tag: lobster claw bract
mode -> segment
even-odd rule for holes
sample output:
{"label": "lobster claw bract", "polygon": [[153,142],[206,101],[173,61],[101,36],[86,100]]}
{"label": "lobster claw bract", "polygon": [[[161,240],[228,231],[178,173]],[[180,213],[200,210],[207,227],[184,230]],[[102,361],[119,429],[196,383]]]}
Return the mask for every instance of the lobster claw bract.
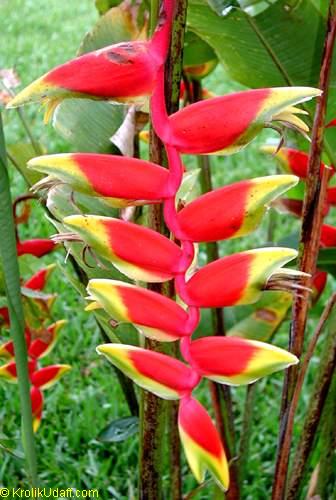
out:
{"label": "lobster claw bract", "polygon": [[97,352],[104,355],[110,362],[116,366],[141,387],[151,392],[164,399],[179,399],[190,393],[199,380],[198,376],[189,367],[178,360],[167,355],[130,345],[120,344],[105,344],[97,347]]}
{"label": "lobster claw bract", "polygon": [[201,483],[204,479],[206,468],[210,471],[216,481],[222,489],[227,490],[229,485],[229,474],[228,465],[224,449],[218,432],[207,412],[199,402],[192,398],[186,398],[181,400],[179,407],[178,422],[179,431],[184,450],[190,467],[197,481]]}

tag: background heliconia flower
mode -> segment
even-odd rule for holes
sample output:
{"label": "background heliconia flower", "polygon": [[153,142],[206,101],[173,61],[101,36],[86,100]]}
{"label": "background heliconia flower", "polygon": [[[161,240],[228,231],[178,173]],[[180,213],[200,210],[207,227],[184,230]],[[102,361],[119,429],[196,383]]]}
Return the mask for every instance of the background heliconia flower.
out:
{"label": "background heliconia flower", "polygon": [[[115,321],[133,323],[145,336],[161,341],[174,341],[186,335],[190,334],[187,327],[188,315],[185,310],[174,301],[162,295],[155,292],[119,281],[104,279],[93,279],[89,281],[87,289],[91,298],[98,302]],[[91,310],[91,304],[86,308]],[[93,307],[96,308],[96,303],[93,303]]]}
{"label": "background heliconia flower", "polygon": [[242,236],[254,230],[259,224],[267,208],[268,204],[287,190],[297,184],[298,177],[290,175],[274,175],[237,182],[209,192],[197,198],[187,205],[176,215],[184,238],[194,242],[202,242],[215,241]]}
{"label": "background heliconia flower", "polygon": [[45,268],[41,269],[38,271],[25,282],[23,286],[30,289],[38,291],[41,291],[46,285],[48,279],[50,275],[55,268],[55,264],[51,264]]}
{"label": "background heliconia flower", "polygon": [[181,248],[164,236],[148,228],[132,223],[113,218],[90,215],[75,215],[64,218],[64,224],[80,235],[84,242],[101,256],[112,262],[115,267],[127,276],[133,279],[149,282],[162,282],[173,278],[179,271],[179,264],[182,254]]}
{"label": "background heliconia flower", "polygon": [[97,352],[104,355],[110,362],[116,366],[141,387],[151,392],[164,399],[179,399],[190,393],[198,382],[199,378],[193,370],[178,360],[167,355],[130,345],[120,344],[105,344],[97,347]]}
{"label": "background heliconia flower", "polygon": [[30,390],[30,394],[32,407],[33,423],[33,429],[36,433],[38,429],[41,421],[42,416],[43,406],[44,399],[42,391],[38,388],[34,386],[32,386]]}
{"label": "background heliconia flower", "polygon": [[336,205],[336,187],[329,187],[331,188],[327,188],[327,202],[331,205]]}
{"label": "background heliconia flower", "polygon": [[190,349],[191,355],[195,366],[201,375],[217,382],[232,385],[249,384],[266,375],[286,368],[291,365],[298,363],[298,358],[285,350],[266,343],[253,340],[249,340],[237,337],[211,337],[205,337],[192,342]]}
{"label": "background heliconia flower", "polygon": [[199,402],[192,398],[186,398],[181,400],[179,408],[178,423],[180,436],[185,453],[190,467],[196,479],[200,483],[204,481],[206,468],[210,471],[216,481],[222,489],[227,490],[229,485],[229,469],[224,449],[218,432],[207,412]]}
{"label": "background heliconia flower", "polygon": [[[9,359],[14,358],[14,342],[12,341],[8,341],[0,345],[0,358],[4,358]],[[26,328],[25,331],[25,337],[27,345],[27,346],[30,344],[31,336],[30,332],[28,328]]]}
{"label": "background heliconia flower", "polygon": [[[17,372],[16,365],[15,361],[11,361],[6,364],[0,366],[0,379],[4,379],[8,382],[17,383]],[[29,360],[28,363],[28,371],[31,376],[36,368],[36,361],[34,360]]]}
{"label": "background heliconia flower", "polygon": [[[273,145],[265,145],[261,147],[261,151],[269,154],[273,156],[277,161],[280,167],[286,172],[291,173],[297,176],[302,179],[306,179],[307,175],[309,155],[305,152],[298,150],[292,148],[282,147],[278,150],[277,146]],[[325,166],[321,161],[321,173]],[[333,170],[331,170],[330,175],[333,175]]]}
{"label": "background heliconia flower", "polygon": [[28,355],[32,358],[38,358],[40,359],[44,357],[49,353],[56,343],[58,334],[60,330],[68,322],[65,320],[59,320],[54,323],[48,326],[43,333],[44,335],[31,341],[28,350]]}
{"label": "background heliconia flower", "polygon": [[335,247],[336,245],[336,227],[332,226],[328,224],[324,224],[322,225],[321,234],[321,246],[328,247]]}
{"label": "background heliconia flower", "polygon": [[31,381],[33,385],[43,390],[50,387],[55,383],[66,373],[72,368],[68,365],[64,364],[58,364],[56,365],[50,365],[39,369],[31,374]]}
{"label": "background heliconia flower", "polygon": [[309,130],[306,124],[295,115],[302,111],[292,106],[322,94],[319,89],[307,87],[279,87],[243,91],[198,102],[184,108],[169,116],[169,125],[162,140],[177,149],[180,153],[195,154],[231,154],[238,151],[247,145],[265,126],[269,126],[271,122],[278,122],[283,125],[287,124],[305,133]]}
{"label": "background heliconia flower", "polygon": [[[195,273],[186,284],[184,300],[188,305],[200,307],[220,307],[254,303],[258,300],[267,282],[271,275],[288,262],[294,259],[297,255],[297,251],[289,248],[272,247],[274,248],[262,248],[234,254],[217,260],[205,266]],[[282,272],[287,272],[283,268]]]}
{"label": "background heliconia flower", "polygon": [[17,241],[17,252],[18,256],[28,254],[32,255],[36,257],[41,257],[49,253],[54,250],[55,244],[52,240],[46,239],[33,239],[29,240]]}
{"label": "background heliconia flower", "polygon": [[67,183],[76,191],[89,195],[102,197],[112,206],[119,207],[160,202],[169,195],[168,188],[168,170],[151,162],[134,158],[103,154],[85,153],[72,153],[41,156],[28,161],[28,167],[49,175],[46,179],[42,179],[36,186],[42,188],[51,181]]}

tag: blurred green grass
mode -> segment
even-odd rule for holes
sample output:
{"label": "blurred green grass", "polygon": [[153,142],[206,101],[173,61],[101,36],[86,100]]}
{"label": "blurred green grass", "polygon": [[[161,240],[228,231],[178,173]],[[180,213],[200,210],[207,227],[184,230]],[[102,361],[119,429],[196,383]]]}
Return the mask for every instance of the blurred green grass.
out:
{"label": "blurred green grass", "polygon": [[[95,438],[110,420],[129,414],[117,381],[110,367],[96,355],[95,348],[102,340],[92,316],[84,311],[84,303],[60,273],[56,272],[51,281],[49,290],[59,293],[53,312],[55,319],[67,318],[68,324],[61,334],[57,345],[45,362],[69,363],[74,369],[63,380],[47,392],[44,416],[37,438],[39,473],[43,485],[51,487],[61,486],[81,488],[99,488],[101,498],[133,498],[137,480],[138,439],[134,436],[125,442],[108,445],[100,443]],[[0,54],[0,68],[15,68],[24,86],[54,66],[74,56],[82,38],[97,18],[93,0],[73,0],[69,2],[58,0],[1,0],[0,5],[0,25],[4,44]],[[260,381],[253,416],[255,427],[251,442],[251,452],[246,483],[247,499],[266,499],[269,494],[275,458],[282,373]],[[265,131],[247,148],[233,157],[211,158],[215,188],[237,180],[276,173],[274,162],[259,152],[259,146],[267,140],[278,138],[271,132]],[[43,113],[34,105],[24,109],[36,139],[41,142],[49,153],[69,150],[69,145],[57,135],[50,124],[43,125]],[[18,436],[20,422],[16,388],[0,384],[0,399],[3,403],[0,409],[1,430],[12,436]],[[0,486],[22,486],[26,484],[21,462],[0,451]],[[244,249],[263,246],[267,240],[269,218],[267,214],[262,225],[252,236],[221,244],[220,251],[221,255]],[[35,202],[34,214],[29,224],[21,229],[21,237],[48,236],[55,231],[46,220],[43,210]],[[24,131],[15,111],[4,112],[5,129],[8,145],[24,140]],[[228,80],[223,70],[219,68],[205,83],[208,88],[219,94],[241,88]],[[289,217],[278,216],[273,240],[278,241],[298,228],[298,222]],[[243,402],[246,388],[233,389],[239,437]],[[13,196],[22,193],[26,186],[20,177],[12,171]],[[277,335],[276,344],[286,347],[289,324],[287,320]],[[196,485],[184,462],[184,489],[187,493]],[[244,308],[234,308],[227,312],[227,320],[231,324],[244,314]],[[60,250],[42,260],[46,264],[56,260],[64,267],[64,252]],[[201,399],[210,405],[208,392],[204,383],[199,391]],[[210,499],[213,487],[209,486],[195,498]],[[306,409],[303,403],[298,410],[298,422],[302,419]],[[185,158],[188,168],[196,167],[196,159]],[[206,314],[201,326],[210,333]],[[164,476],[165,488],[169,491],[168,472]],[[201,248],[200,259],[204,262],[205,256]],[[320,305],[314,315],[319,315]]]}

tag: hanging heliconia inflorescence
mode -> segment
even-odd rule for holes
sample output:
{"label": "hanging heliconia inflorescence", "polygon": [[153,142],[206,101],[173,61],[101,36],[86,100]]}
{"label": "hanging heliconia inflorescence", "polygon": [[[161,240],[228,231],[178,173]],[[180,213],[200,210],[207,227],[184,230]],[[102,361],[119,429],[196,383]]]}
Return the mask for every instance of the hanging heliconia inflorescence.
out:
{"label": "hanging heliconia inflorescence", "polygon": [[77,215],[66,217],[63,222],[70,232],[59,235],[59,241],[81,241],[131,279],[149,282],[161,282],[174,279],[178,302],[147,289],[117,280],[91,279],[88,285],[89,298],[93,301],[87,309],[103,308],[115,321],[132,323],[144,336],[160,341],[180,340],[181,361],[164,354],[126,344],[109,344],[98,346],[97,350],[141,387],[163,398],[180,400],[178,425],[187,460],[197,480],[202,481],[207,468],[220,486],[226,491],[229,484],[229,468],[220,436],[208,413],[194,397],[193,392],[203,378],[226,384],[238,385],[251,383],[263,376],[297,363],[298,359],[289,352],[262,342],[233,337],[204,337],[193,341],[192,336],[199,323],[201,308],[230,306],[255,303],[267,288],[285,290],[300,286],[301,273],[282,267],[297,256],[296,250],[275,247],[250,250],[221,258],[194,272],[195,243],[222,240],[246,235],[257,227],[268,205],[299,181],[296,175],[278,175],[246,180],[212,191],[191,202],[178,211],[176,195],[181,184],[184,168],[181,162],[180,154],[231,154],[246,146],[265,127],[278,128],[288,126],[306,134],[308,127],[297,115],[303,113],[296,105],[321,94],[318,89],[306,87],[291,87],[250,90],[208,99],[186,107],[168,117],[166,109],[164,91],[164,66],[168,51],[175,5],[174,0],[164,0],[157,30],[149,41],[125,42],[88,53],[52,70],[22,91],[8,106],[13,107],[32,101],[47,101],[50,113],[59,102],[68,97],[86,97],[125,102],[139,101],[144,96],[151,95],[150,110],[154,130],[165,145],[169,170],[147,161],[110,155],[76,153],[39,157],[30,161],[30,166],[49,175],[36,187],[47,188],[57,183],[67,183],[74,190],[93,197],[101,197],[115,207],[163,202],[165,221],[176,243],[152,230],[127,221],[94,215]]}

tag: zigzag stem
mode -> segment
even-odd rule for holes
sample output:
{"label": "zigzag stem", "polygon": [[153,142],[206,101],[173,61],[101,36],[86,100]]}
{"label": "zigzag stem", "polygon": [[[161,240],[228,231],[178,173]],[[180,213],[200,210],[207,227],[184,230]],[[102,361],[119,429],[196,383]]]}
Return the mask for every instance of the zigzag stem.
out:
{"label": "zigzag stem", "polygon": [[[190,240],[186,239],[181,228],[177,217],[176,200],[176,195],[182,182],[183,176],[183,167],[180,156],[175,147],[165,144],[170,134],[170,128],[166,106],[164,87],[164,69],[162,68],[159,73],[156,87],[151,100],[152,122],[155,131],[165,145],[167,155],[169,172],[169,191],[173,194],[164,201],[164,219],[167,226],[176,239],[180,241],[182,252],[182,256],[179,264],[180,270],[175,279],[175,290],[179,297],[188,305],[188,296],[186,288],[186,274],[194,258],[195,253],[193,244]],[[181,339],[180,344],[180,350],[181,354],[191,367],[195,375],[195,388],[201,378],[201,374],[193,360],[190,350],[191,338],[199,323],[200,317],[200,312],[198,307],[192,306],[188,306],[188,316],[187,329],[188,335]],[[182,399],[190,398],[191,392]]]}

